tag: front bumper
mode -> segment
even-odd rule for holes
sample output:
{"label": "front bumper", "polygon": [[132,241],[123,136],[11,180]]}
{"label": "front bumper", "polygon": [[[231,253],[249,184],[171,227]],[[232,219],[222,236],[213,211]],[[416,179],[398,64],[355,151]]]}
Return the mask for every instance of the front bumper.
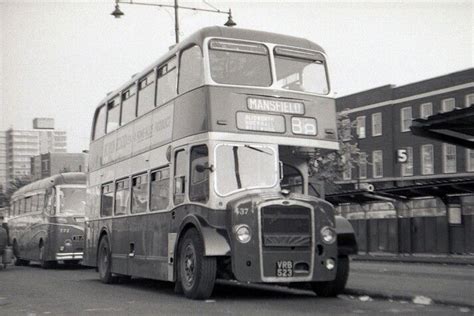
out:
{"label": "front bumper", "polygon": [[73,252],[69,253],[56,253],[56,257],[55,255],[56,260],[82,260],[83,258],[83,252]]}

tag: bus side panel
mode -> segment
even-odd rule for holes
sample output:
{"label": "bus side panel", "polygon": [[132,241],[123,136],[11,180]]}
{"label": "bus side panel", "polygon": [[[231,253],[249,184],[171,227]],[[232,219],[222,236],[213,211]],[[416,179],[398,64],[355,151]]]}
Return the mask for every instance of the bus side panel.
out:
{"label": "bus side panel", "polygon": [[97,254],[99,239],[101,231],[100,221],[91,221],[86,223],[85,230],[85,242],[84,257],[82,263],[83,265],[97,267]]}
{"label": "bus side panel", "polygon": [[146,234],[146,246],[147,258],[151,264],[149,267],[149,277],[155,279],[164,280],[168,280],[168,234],[170,231],[171,213],[170,211],[147,215]]}
{"label": "bus side panel", "polygon": [[124,217],[119,217],[117,218],[104,220],[104,224],[110,228],[111,236],[109,236],[109,241],[111,242],[112,260],[112,265],[111,270],[115,273],[127,275],[129,271],[128,266],[128,257],[131,252],[129,240],[129,230],[130,228],[129,221],[132,218]]}
{"label": "bus side panel", "polygon": [[[207,97],[208,87],[202,87],[191,91],[181,96],[175,100],[174,117],[173,121],[177,123],[173,128],[173,139],[176,140],[188,136],[197,134],[208,130],[207,103]],[[223,107],[225,104],[221,104]]]}

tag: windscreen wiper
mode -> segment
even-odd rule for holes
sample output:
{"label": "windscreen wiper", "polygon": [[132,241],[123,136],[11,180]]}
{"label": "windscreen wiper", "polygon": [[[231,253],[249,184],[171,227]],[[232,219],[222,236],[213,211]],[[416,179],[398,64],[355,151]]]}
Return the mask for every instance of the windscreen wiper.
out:
{"label": "windscreen wiper", "polygon": [[272,156],[272,154],[265,151],[261,149],[248,145],[244,145],[244,147],[260,152],[264,153],[268,155]]}

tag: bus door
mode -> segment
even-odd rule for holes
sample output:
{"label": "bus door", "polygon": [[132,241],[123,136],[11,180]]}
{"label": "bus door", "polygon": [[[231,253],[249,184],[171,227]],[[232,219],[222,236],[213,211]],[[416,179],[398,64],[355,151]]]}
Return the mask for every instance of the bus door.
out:
{"label": "bus door", "polygon": [[129,233],[127,246],[129,274],[134,276],[149,277],[150,270],[147,258],[146,247],[149,241],[147,239],[147,227],[149,218],[149,214],[147,214],[148,200],[148,191],[149,177],[148,173],[144,173],[133,176],[131,180],[131,209],[130,207],[131,215],[128,219],[128,227]]}
{"label": "bus door", "polygon": [[[112,254],[112,265],[111,270],[115,273],[124,274],[128,274],[128,220],[127,216],[128,204],[127,199],[128,191],[127,187],[129,179],[115,181],[116,183],[110,183],[102,185],[101,200],[101,215],[104,219],[103,223],[111,232],[110,246]],[[118,189],[117,190],[114,198],[114,189]],[[116,216],[112,219],[113,214]]]}

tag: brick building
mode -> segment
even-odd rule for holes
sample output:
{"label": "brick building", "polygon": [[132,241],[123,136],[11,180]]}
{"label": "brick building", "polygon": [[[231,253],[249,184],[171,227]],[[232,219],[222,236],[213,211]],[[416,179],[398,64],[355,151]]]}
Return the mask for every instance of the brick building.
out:
{"label": "brick building", "polygon": [[[348,116],[343,123],[342,138],[358,144],[360,151],[353,168],[345,170],[343,180],[337,182],[338,197],[344,196],[343,192],[360,191],[369,187],[376,193],[399,192],[404,188],[411,188],[398,196],[391,194],[394,199],[386,198],[370,200],[362,193],[358,196],[362,199],[334,199],[342,215],[351,219],[358,234],[362,250],[397,252],[459,253],[474,252],[474,243],[471,238],[474,233],[474,194],[469,194],[469,189],[456,190],[454,182],[461,183],[474,180],[474,150],[414,135],[410,129],[413,120],[474,105],[474,68],[401,86],[387,85],[338,98],[336,102],[337,111]],[[443,189],[433,190],[442,186]]]}

